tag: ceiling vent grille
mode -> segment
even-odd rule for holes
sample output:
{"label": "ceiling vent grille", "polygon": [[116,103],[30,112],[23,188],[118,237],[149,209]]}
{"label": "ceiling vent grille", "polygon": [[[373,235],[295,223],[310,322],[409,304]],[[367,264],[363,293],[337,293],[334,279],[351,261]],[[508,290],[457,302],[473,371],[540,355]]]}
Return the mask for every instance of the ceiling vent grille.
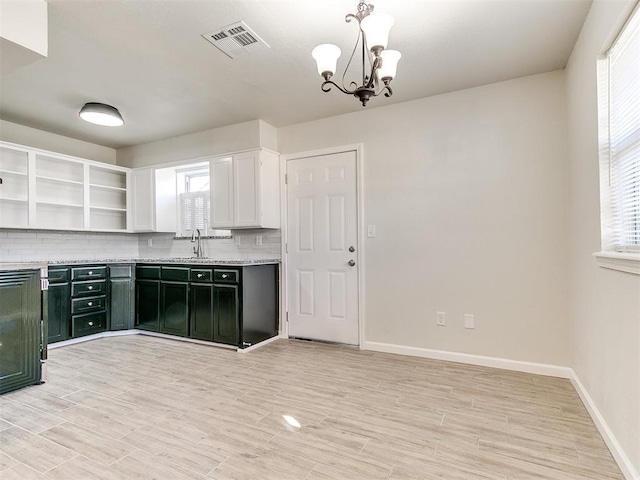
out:
{"label": "ceiling vent grille", "polygon": [[212,32],[201,35],[211,43],[232,59],[266,48],[271,48],[258,35],[243,22],[238,22]]}

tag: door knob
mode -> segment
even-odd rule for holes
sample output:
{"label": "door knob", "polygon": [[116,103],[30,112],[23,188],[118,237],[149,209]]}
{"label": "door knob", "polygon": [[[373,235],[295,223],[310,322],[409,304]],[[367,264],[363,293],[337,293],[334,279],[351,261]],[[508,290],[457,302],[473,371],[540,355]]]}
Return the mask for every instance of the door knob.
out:
{"label": "door knob", "polygon": [[355,252],[355,248],[354,246],[350,246],[348,250],[350,251],[348,252],[353,252],[351,253]]}
{"label": "door knob", "polygon": [[355,259],[354,261],[353,259],[349,261],[348,264],[348,265],[353,267],[354,266],[356,265]]}

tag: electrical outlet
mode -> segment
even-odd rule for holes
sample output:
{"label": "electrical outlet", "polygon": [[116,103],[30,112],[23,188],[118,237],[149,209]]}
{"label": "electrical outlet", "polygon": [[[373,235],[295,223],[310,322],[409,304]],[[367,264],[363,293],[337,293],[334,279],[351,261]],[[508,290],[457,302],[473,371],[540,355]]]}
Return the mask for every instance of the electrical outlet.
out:
{"label": "electrical outlet", "polygon": [[148,238],[147,241],[147,245],[148,247],[152,247],[153,245],[153,240],[152,238]]}
{"label": "electrical outlet", "polygon": [[446,313],[444,312],[437,312],[436,321],[436,325],[439,326],[445,326],[446,324]]}
{"label": "electrical outlet", "polygon": [[464,314],[464,318],[465,326],[466,329],[475,329],[475,319],[473,314]]}
{"label": "electrical outlet", "polygon": [[255,240],[256,247],[257,246],[262,246],[263,242],[263,238],[262,235],[256,235]]}
{"label": "electrical outlet", "polygon": [[234,243],[236,246],[240,246],[241,244],[241,236],[239,235],[235,235],[234,238]]}

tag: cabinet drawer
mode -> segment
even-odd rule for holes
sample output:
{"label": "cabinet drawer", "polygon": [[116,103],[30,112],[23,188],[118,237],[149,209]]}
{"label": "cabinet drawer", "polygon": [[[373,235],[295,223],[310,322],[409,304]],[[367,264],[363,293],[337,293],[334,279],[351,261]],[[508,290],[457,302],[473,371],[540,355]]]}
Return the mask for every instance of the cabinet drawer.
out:
{"label": "cabinet drawer", "polygon": [[233,283],[239,283],[239,273],[237,270],[225,269],[214,269],[214,282]]}
{"label": "cabinet drawer", "polygon": [[161,272],[161,276],[162,280],[183,281],[189,281],[189,275],[190,269],[187,267],[170,267],[162,266]]}
{"label": "cabinet drawer", "polygon": [[72,285],[72,297],[83,296],[87,296],[104,295],[106,292],[106,280],[97,280],[99,281],[85,282],[74,282]]}
{"label": "cabinet drawer", "polygon": [[191,273],[190,280],[193,282],[211,282],[213,278],[212,269],[191,269]]}
{"label": "cabinet drawer", "polygon": [[82,315],[72,316],[72,327],[73,337],[87,335],[106,330],[106,312],[101,312],[99,313],[93,313]]}
{"label": "cabinet drawer", "polygon": [[161,275],[161,266],[136,266],[136,278],[141,279],[160,279]]}
{"label": "cabinet drawer", "polygon": [[106,300],[106,296],[101,296],[97,297],[78,298],[72,300],[72,314],[80,314],[103,310],[105,309]]}
{"label": "cabinet drawer", "polygon": [[109,274],[110,278],[132,278],[132,269],[133,271],[132,265],[110,265],[109,268]]}
{"label": "cabinet drawer", "polygon": [[48,268],[48,278],[50,283],[63,283],[69,281],[70,274],[70,270],[67,266],[63,268]]}
{"label": "cabinet drawer", "polygon": [[90,267],[72,268],[72,281],[78,281],[100,279],[106,278],[106,268],[104,265],[99,267]]}

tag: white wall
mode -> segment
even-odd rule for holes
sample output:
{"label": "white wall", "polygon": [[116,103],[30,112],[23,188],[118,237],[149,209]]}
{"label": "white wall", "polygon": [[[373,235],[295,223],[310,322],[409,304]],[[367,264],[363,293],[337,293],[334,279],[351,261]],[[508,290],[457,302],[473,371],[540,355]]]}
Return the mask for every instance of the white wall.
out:
{"label": "white wall", "polygon": [[[366,271],[366,340],[565,366],[571,364],[572,348],[568,310],[566,117],[563,72],[553,72],[379,108],[370,108],[376,104],[384,104],[384,98],[374,99],[364,111],[279,129],[279,151],[285,154],[363,142],[364,148],[364,222],[377,225],[377,239],[365,239]],[[464,330],[463,313],[476,314],[476,330]],[[436,311],[447,312],[447,327],[435,326]]]}
{"label": "white wall", "polygon": [[52,133],[11,122],[0,120],[0,140],[42,149],[50,151],[79,157],[112,164],[116,164],[116,150],[111,148]]}
{"label": "white wall", "polygon": [[250,149],[259,148],[262,138],[269,139],[275,135],[270,133],[270,126],[260,120],[256,120],[185,135],[120,149],[117,152],[117,164],[133,168],[194,159],[201,157],[228,153]]}
{"label": "white wall", "polygon": [[640,276],[599,268],[591,255],[600,250],[599,168],[597,134],[596,57],[604,52],[619,29],[621,22],[635,1],[605,1],[595,0],[571,57],[566,72],[569,146],[570,190],[570,254],[571,316],[573,320],[574,351],[573,368],[637,471],[640,472]]}

